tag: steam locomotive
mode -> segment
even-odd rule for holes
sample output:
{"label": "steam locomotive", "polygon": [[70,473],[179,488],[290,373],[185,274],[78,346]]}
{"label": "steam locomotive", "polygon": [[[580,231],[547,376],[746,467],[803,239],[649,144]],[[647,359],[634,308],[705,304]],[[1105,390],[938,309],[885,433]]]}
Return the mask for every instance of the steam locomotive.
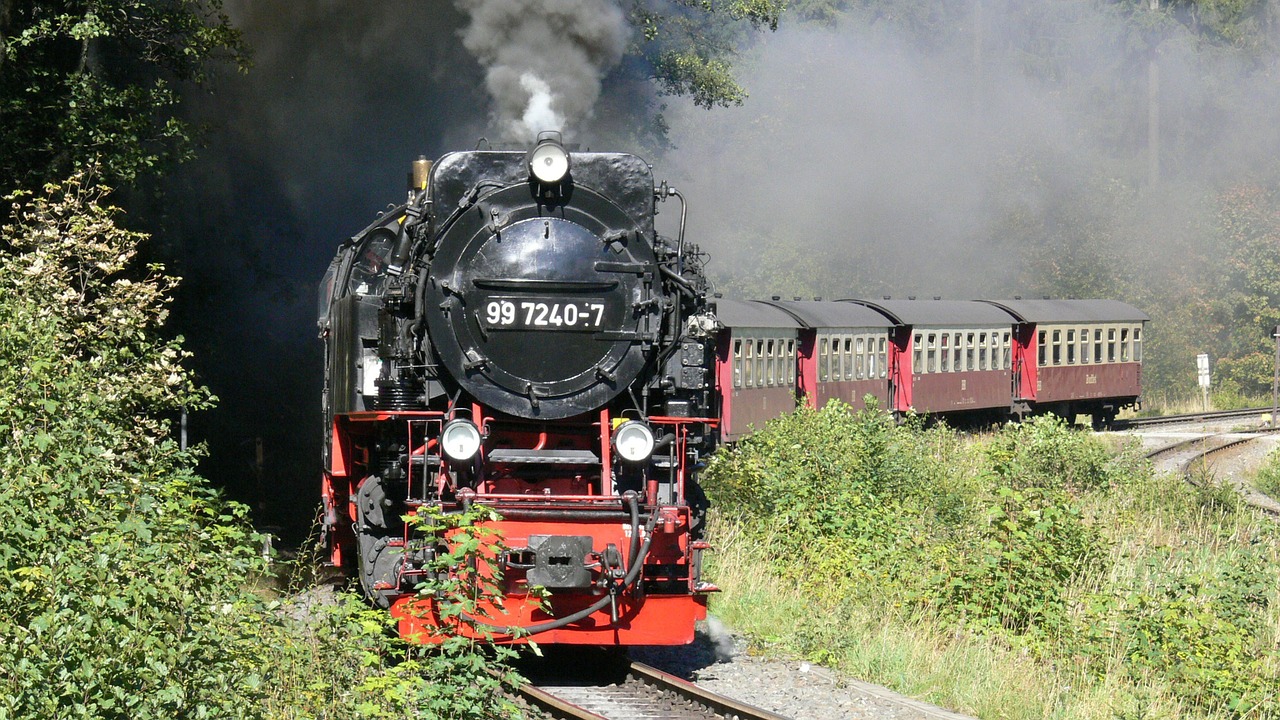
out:
{"label": "steam locomotive", "polygon": [[[556,134],[543,134],[531,149],[457,152],[414,164],[409,198],[341,245],[322,282],[320,324],[326,354],[323,526],[333,564],[356,576],[365,594],[396,616],[402,636],[427,639],[442,631],[496,636],[498,640],[609,645],[687,644],[714,588],[700,579],[705,499],[697,483],[699,468],[717,442],[713,395],[716,321],[706,301],[707,283],[697,248],[684,242],[684,198],[664,183],[655,185],[650,166],[632,154],[570,151]],[[504,548],[493,561],[501,570],[501,601],[463,624],[416,590],[449,540],[412,519],[432,507],[449,513],[480,503],[498,513]],[[672,198],[680,202],[679,235],[674,239],[657,234],[657,205]]]}
{"label": "steam locomotive", "polygon": [[[917,301],[913,300],[753,301],[710,298],[700,251],[684,240],[685,200],[632,154],[571,151],[552,133],[528,149],[459,152],[415,164],[408,198],[341,245],[321,284],[320,328],[325,347],[323,525],[332,563],[356,577],[366,595],[397,617],[402,636],[429,641],[446,633],[494,637],[501,641],[604,645],[685,644],[716,588],[700,577],[706,500],[697,481],[702,462],[722,440],[735,441],[782,413],[839,399],[859,408],[869,396],[882,409],[988,422],[1037,413],[1092,417],[1095,427],[1109,425],[1119,410],[1140,404],[1144,312],[1114,300]],[[502,532],[500,600],[465,620],[417,591],[449,550],[448,534],[412,518],[464,511],[478,502],[502,518],[480,524]],[[674,240],[656,232],[659,202],[680,201],[679,232]]]}

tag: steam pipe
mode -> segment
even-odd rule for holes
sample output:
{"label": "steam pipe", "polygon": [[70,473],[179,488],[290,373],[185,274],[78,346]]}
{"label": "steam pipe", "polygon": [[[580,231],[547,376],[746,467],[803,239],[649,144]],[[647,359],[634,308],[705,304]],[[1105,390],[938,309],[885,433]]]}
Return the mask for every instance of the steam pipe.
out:
{"label": "steam pipe", "polygon": [[683,196],[676,188],[668,188],[668,193],[678,198],[681,203],[681,212],[678,239],[677,252],[677,269],[679,273],[683,273],[684,269],[683,262],[683,255],[686,223],[687,205]]}

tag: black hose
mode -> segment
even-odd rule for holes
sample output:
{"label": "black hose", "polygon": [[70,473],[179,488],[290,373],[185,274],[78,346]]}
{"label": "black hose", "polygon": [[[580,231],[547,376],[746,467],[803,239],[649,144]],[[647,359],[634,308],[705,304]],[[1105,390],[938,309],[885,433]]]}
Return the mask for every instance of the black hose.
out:
{"label": "black hose", "polygon": [[[637,548],[639,541],[639,515],[637,497],[635,491],[627,491],[623,496],[627,502],[631,517],[632,528],[629,566],[628,571],[622,582],[624,588],[631,586],[637,580],[652,543],[653,528],[656,524],[657,512],[651,513],[645,529],[645,539],[643,545]],[[531,635],[563,627],[583,619],[604,608],[612,598],[612,594],[607,594],[599,600],[586,608],[565,617],[526,627],[497,625],[480,620],[464,613],[460,614],[463,619],[477,626],[483,627],[507,635],[514,635],[521,632]]]}

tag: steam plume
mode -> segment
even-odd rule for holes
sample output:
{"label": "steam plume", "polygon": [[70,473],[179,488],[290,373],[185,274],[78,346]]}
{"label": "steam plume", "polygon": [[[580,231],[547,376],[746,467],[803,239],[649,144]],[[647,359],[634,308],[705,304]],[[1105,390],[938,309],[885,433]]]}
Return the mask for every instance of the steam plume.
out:
{"label": "steam plume", "polygon": [[467,14],[471,21],[463,33],[463,45],[479,60],[486,70],[486,88],[494,100],[496,119],[502,131],[517,140],[532,140],[540,130],[561,130],[588,117],[601,89],[602,75],[619,62],[625,47],[627,27],[623,13],[612,0],[455,0],[456,6]]}

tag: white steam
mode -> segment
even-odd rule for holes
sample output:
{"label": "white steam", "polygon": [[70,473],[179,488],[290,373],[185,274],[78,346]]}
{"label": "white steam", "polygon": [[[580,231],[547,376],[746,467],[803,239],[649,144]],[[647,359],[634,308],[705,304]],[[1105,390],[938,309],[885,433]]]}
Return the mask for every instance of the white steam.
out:
{"label": "white steam", "polygon": [[509,123],[506,129],[517,137],[524,137],[536,133],[540,130],[565,128],[566,118],[551,107],[553,98],[550,86],[531,72],[527,72],[520,77],[520,85],[530,96],[525,110],[520,120]]}
{"label": "white steam", "polygon": [[587,118],[600,93],[602,76],[622,58],[628,31],[624,14],[613,0],[455,0],[455,5],[471,19],[463,34],[463,44],[485,68],[485,86],[493,99],[496,123],[515,140],[530,141],[542,130],[563,130]]}

